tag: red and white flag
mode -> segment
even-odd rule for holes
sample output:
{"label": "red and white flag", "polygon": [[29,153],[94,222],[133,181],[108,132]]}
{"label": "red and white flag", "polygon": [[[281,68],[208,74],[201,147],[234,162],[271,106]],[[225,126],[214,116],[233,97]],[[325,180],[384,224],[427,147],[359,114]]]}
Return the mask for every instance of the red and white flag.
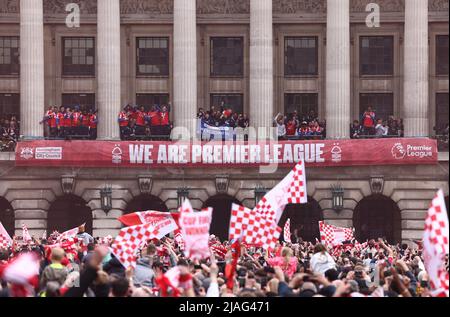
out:
{"label": "red and white flag", "polygon": [[23,242],[26,243],[31,242],[32,240],[32,239],[27,228],[25,224],[22,224],[23,233],[22,234]]}
{"label": "red and white flag", "polygon": [[136,266],[137,254],[139,250],[148,240],[155,239],[161,239],[166,233],[163,234],[156,228],[150,223],[140,225],[128,227],[121,229],[118,235],[115,239],[111,246],[111,251],[118,259],[125,268],[132,267],[134,268]]}
{"label": "red and white flag", "polygon": [[276,225],[276,223],[257,212],[233,203],[232,208],[229,232],[229,241],[239,239],[243,242],[249,244],[257,244],[266,249],[275,249],[276,245],[281,233],[281,228]]}
{"label": "red and white flag", "polygon": [[39,285],[39,260],[35,254],[31,253],[23,253],[16,258],[0,270],[0,278],[11,284],[12,297],[23,297],[34,296],[34,289]]}
{"label": "red and white flag", "polygon": [[57,238],[57,242],[60,242],[64,240],[69,240],[73,238],[78,234],[79,230],[80,227],[84,227],[85,225],[85,223],[80,226],[66,231],[60,234]]}
{"label": "red and white flag", "polygon": [[339,227],[332,225],[326,224],[322,221],[319,221],[319,227],[321,239],[321,243],[330,246],[334,246],[341,245],[345,241],[350,241],[354,239],[354,232],[353,228],[345,228]]}
{"label": "red and white flag", "polygon": [[430,284],[433,296],[440,297],[449,296],[449,273],[446,268],[445,263],[445,256],[449,254],[449,224],[443,191],[439,190],[434,199],[432,200],[425,223],[423,242],[424,249],[423,250],[424,262],[428,274],[430,278]]}
{"label": "red and white flag", "polygon": [[184,243],[184,239],[180,229],[178,229],[174,231],[174,239],[181,251],[184,251],[185,247]]}
{"label": "red and white flag", "polygon": [[294,168],[282,181],[266,194],[253,210],[258,213],[263,214],[268,219],[276,223],[278,223],[287,204],[303,204],[307,203],[307,198],[306,175],[304,161],[300,162]]}
{"label": "red and white flag", "polygon": [[285,224],[283,233],[284,237],[284,241],[288,243],[291,243],[291,238],[290,223],[290,219],[287,219],[286,223]]}
{"label": "red and white flag", "polygon": [[10,236],[0,221],[0,248],[7,248],[11,246],[13,242],[12,238]]}
{"label": "red and white flag", "polygon": [[178,227],[179,213],[168,213],[150,210],[151,211],[136,212],[125,214],[117,219],[126,226],[133,226],[161,220],[161,218],[165,219],[172,218]]}
{"label": "red and white flag", "polygon": [[209,240],[209,231],[212,218],[212,208],[209,208],[200,212],[193,212],[193,209],[189,200],[185,199],[182,206],[180,208],[180,217],[179,222],[184,242],[184,252],[185,256],[191,259],[202,259],[210,257]]}
{"label": "red and white flag", "polygon": [[166,272],[166,273],[159,277],[155,278],[155,281],[158,286],[160,290],[160,296],[165,297],[169,296],[169,290],[171,297],[179,297],[183,291],[192,287],[193,283],[191,274],[181,274],[181,269],[177,266],[176,266]]}

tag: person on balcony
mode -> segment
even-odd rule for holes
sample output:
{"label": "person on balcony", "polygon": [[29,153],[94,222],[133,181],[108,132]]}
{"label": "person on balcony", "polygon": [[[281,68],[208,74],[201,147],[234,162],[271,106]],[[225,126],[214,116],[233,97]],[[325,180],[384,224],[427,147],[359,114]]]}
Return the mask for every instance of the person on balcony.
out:
{"label": "person on balcony", "polygon": [[361,119],[363,130],[363,134],[367,136],[371,136],[375,134],[375,121],[376,115],[371,106],[369,106],[362,116],[362,121]]}

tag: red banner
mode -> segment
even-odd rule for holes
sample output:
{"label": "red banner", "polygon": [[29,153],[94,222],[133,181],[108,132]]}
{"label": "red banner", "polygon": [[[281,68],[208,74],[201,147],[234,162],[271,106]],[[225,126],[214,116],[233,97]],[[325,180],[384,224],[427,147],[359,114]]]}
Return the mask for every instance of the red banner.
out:
{"label": "red banner", "polygon": [[272,164],[276,164],[280,166],[291,167],[302,159],[311,167],[373,165],[395,165],[436,164],[438,160],[437,145],[436,140],[428,139],[405,139],[389,139],[300,141],[262,142],[255,143],[231,142],[194,143],[178,142],[76,141],[24,141],[19,143],[16,149],[16,166],[27,166],[122,167],[221,167],[254,167]]}

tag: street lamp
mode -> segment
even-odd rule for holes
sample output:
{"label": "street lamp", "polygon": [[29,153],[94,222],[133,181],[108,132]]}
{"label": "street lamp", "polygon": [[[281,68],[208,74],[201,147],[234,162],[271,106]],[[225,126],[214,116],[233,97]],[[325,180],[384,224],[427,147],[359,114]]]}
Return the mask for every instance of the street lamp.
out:
{"label": "street lamp", "polygon": [[332,185],[331,189],[332,195],[332,209],[338,212],[342,211],[344,208],[344,190],[341,186],[340,184],[336,185]]}
{"label": "street lamp", "polygon": [[112,188],[110,187],[105,186],[104,188],[100,190],[101,209],[106,213],[108,213],[112,208]]}
{"label": "street lamp", "polygon": [[177,189],[178,205],[180,207],[181,207],[185,199],[188,198],[189,192],[188,188],[184,187]]}
{"label": "street lamp", "polygon": [[263,187],[261,185],[257,185],[254,190],[255,198],[255,205],[257,205],[262,199],[266,194],[267,193],[267,189]]}

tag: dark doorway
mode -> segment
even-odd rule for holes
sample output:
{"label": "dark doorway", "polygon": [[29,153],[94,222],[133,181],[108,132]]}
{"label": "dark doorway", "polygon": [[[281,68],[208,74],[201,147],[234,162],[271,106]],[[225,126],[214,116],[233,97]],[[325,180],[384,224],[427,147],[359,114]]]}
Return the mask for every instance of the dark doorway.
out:
{"label": "dark doorway", "polygon": [[51,204],[48,214],[47,227],[49,234],[55,230],[62,232],[72,229],[86,223],[85,230],[92,235],[92,212],[90,208],[82,198],[72,195],[66,195],[59,198]]}
{"label": "dark doorway", "polygon": [[125,214],[136,212],[147,211],[152,210],[154,211],[167,212],[169,211],[165,203],[158,197],[151,195],[142,195],[137,197],[136,197],[127,205],[127,209],[125,210]]}
{"label": "dark doorway", "polygon": [[1,197],[0,198],[0,221],[3,225],[5,229],[11,237],[14,235],[15,227],[15,216],[14,211],[11,205],[5,198]]}
{"label": "dark doorway", "polygon": [[213,209],[212,222],[210,228],[210,233],[216,235],[223,241],[228,240],[229,222],[230,224],[231,208],[233,203],[240,205],[242,204],[235,198],[225,194],[220,194],[210,198],[203,204],[202,208],[212,207]]}
{"label": "dark doorway", "polygon": [[323,212],[318,202],[311,197],[308,196],[308,204],[293,204],[287,205],[281,218],[278,224],[283,229],[288,218],[290,219],[291,237],[293,243],[296,243],[295,238],[295,234],[304,241],[315,242],[315,238],[320,239],[319,222],[323,220]]}
{"label": "dark doorway", "polygon": [[355,229],[356,237],[361,243],[369,239],[385,238],[392,244],[400,242],[401,238],[401,212],[396,203],[388,197],[381,195],[372,195],[361,200],[356,207],[354,211],[353,220]]}

